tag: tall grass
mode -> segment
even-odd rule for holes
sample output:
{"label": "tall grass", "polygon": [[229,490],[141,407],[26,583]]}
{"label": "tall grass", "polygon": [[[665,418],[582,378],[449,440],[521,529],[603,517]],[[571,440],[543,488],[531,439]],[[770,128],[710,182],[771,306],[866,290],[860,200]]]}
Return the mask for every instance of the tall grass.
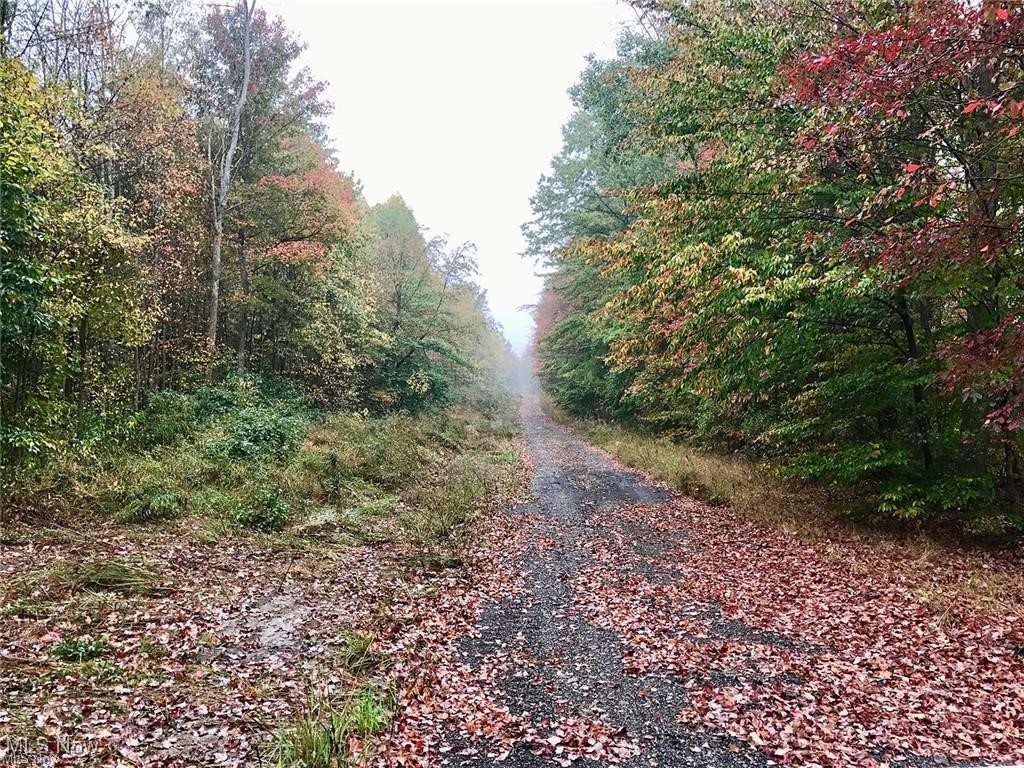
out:
{"label": "tall grass", "polygon": [[359,524],[404,508],[407,527],[418,539],[451,545],[457,540],[459,527],[472,518],[486,482],[468,456],[506,447],[511,428],[500,408],[491,413],[445,410],[415,415],[400,413],[372,417],[355,413],[329,413],[316,410],[298,394],[259,377],[241,377],[216,387],[205,387],[191,393],[167,392],[157,395],[146,410],[138,413],[132,439],[109,442],[102,451],[85,456],[69,451],[24,480],[22,498],[13,500],[79,522],[83,514],[102,515],[125,524],[154,524],[191,516],[215,522],[218,530],[240,529],[267,535],[302,527],[309,521],[340,521],[359,539]]}
{"label": "tall grass", "polygon": [[836,501],[825,489],[810,487],[776,476],[770,467],[757,464],[743,457],[719,455],[662,437],[645,435],[605,422],[572,422],[549,405],[545,408],[553,417],[575,429],[590,442],[611,454],[627,465],[649,474],[672,488],[712,503],[726,505],[746,517],[772,525],[792,534],[807,537],[818,537],[842,515]]}
{"label": "tall grass", "polygon": [[278,734],[275,750],[277,768],[339,768],[356,764],[353,748],[366,740],[387,730],[394,714],[395,700],[393,692],[366,684],[347,697],[340,699],[325,692],[316,692],[310,696],[305,707],[298,714],[291,725],[282,729]]}

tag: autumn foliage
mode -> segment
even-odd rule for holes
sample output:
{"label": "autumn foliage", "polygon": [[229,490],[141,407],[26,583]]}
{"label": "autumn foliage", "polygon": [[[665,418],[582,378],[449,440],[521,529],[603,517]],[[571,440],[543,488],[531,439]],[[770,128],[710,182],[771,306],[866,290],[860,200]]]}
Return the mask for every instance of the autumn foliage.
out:
{"label": "autumn foliage", "polygon": [[[255,6],[238,3],[203,8],[181,3],[118,4],[38,0],[0,8],[0,147],[3,358],[0,367],[2,463],[20,472],[81,451],[83,439],[94,446],[126,438],[156,394],[251,374],[289,379],[319,406],[379,411],[421,409],[480,391],[506,364],[507,351],[473,278],[475,263],[422,236],[420,226],[400,197],[373,208],[364,200],[353,176],[338,169],[322,120],[331,112],[323,84],[297,62],[304,46],[281,21]],[[403,237],[396,256],[381,222],[398,211]],[[409,285],[404,304],[391,294]],[[5,491],[19,483],[5,476]]]}
{"label": "autumn foliage", "polygon": [[[596,123],[603,139],[580,148],[568,132],[563,156],[586,156],[595,173],[564,182],[578,191],[554,201],[541,184],[533,203],[538,222],[560,223],[560,239],[536,242],[554,268],[544,300],[538,353],[542,378],[559,403],[577,413],[626,420],[702,444],[768,458],[789,474],[853,490],[851,505],[868,516],[955,521],[980,534],[1022,526],[1024,426],[1024,279],[1021,234],[1024,101],[1024,13],[1018,4],[951,0],[907,4],[707,2],[638,6],[653,33],[611,62],[593,64],[605,77],[586,74],[575,94],[579,115]],[[598,233],[571,224],[598,204],[619,214],[616,226]],[[638,171],[638,157],[661,170],[655,177]],[[571,372],[593,365],[598,374],[585,380]]]}

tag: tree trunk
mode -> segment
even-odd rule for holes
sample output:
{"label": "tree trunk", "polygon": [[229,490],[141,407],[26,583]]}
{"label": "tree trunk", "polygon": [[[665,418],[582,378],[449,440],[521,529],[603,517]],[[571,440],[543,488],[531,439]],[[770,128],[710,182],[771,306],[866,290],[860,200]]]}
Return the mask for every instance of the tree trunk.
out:
{"label": "tree trunk", "polygon": [[241,230],[238,237],[238,256],[240,283],[242,292],[241,315],[239,322],[239,328],[237,350],[237,368],[239,374],[244,373],[246,369],[247,339],[248,334],[250,286],[245,249],[245,231]]}
{"label": "tree trunk", "polygon": [[231,137],[227,148],[221,158],[220,165],[219,186],[211,185],[211,199],[213,210],[213,234],[210,283],[210,302],[207,335],[208,356],[207,369],[207,379],[212,381],[213,367],[215,359],[219,317],[219,293],[222,270],[222,253],[224,220],[232,179],[234,158],[239,142],[241,116],[247,100],[251,70],[251,37],[252,17],[255,7],[255,0],[242,0],[240,4],[244,14],[243,59],[243,75],[238,97],[233,105],[231,119]]}
{"label": "tree trunk", "polygon": [[[917,381],[912,388],[914,407],[913,422],[926,476],[932,476],[934,471],[934,457],[931,443],[925,391],[924,386]],[[905,296],[901,294],[897,299],[898,312],[903,328],[905,336],[909,361],[914,365],[916,374],[922,358],[912,315]]]}

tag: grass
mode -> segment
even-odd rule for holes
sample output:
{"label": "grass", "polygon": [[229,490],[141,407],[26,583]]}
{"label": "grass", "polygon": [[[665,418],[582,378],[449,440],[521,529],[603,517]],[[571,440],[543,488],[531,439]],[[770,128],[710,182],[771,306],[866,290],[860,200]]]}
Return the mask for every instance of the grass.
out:
{"label": "grass", "polygon": [[116,559],[96,560],[83,563],[73,569],[73,580],[76,587],[85,591],[112,592],[130,595],[145,595],[157,591],[155,585],[157,574],[148,568]]}
{"label": "grass", "polygon": [[[20,604],[27,610],[31,611],[33,605],[41,608],[47,600],[52,600],[70,592],[96,593],[101,592],[135,596],[156,594],[162,591],[156,584],[158,574],[149,568],[116,558],[95,558],[79,563],[74,563],[64,559],[54,561],[46,567],[24,573],[10,580],[6,586],[7,597],[12,601],[11,605]],[[4,610],[9,612],[10,604]]]}
{"label": "grass", "polygon": [[430,568],[445,568],[462,564],[458,553],[462,547],[467,526],[477,518],[488,496],[489,489],[497,475],[491,466],[470,456],[463,456],[438,470],[434,477],[410,494],[408,507],[400,519],[409,534],[410,559],[422,566]]}
{"label": "grass", "polygon": [[395,700],[392,692],[370,685],[365,685],[340,701],[326,692],[311,694],[306,705],[290,726],[279,730],[276,745],[276,765],[280,768],[337,768],[344,766],[356,765],[353,745],[386,731],[394,715]]}
{"label": "grass", "polygon": [[96,659],[106,654],[109,649],[107,641],[102,638],[94,639],[90,637],[68,637],[61,640],[52,650],[53,655],[61,661],[79,663]]}
{"label": "grass", "polygon": [[[69,452],[24,479],[16,505],[39,512],[38,518],[18,515],[16,537],[5,527],[3,536],[21,544],[41,540],[69,545],[54,549],[53,559],[21,572],[0,586],[0,618],[77,620],[79,635],[42,649],[54,674],[67,681],[115,682],[135,672],[135,660],[122,669],[104,644],[88,635],[95,616],[131,610],[138,598],[164,594],[172,579],[188,590],[188,576],[168,566],[161,572],[126,551],[142,551],[156,527],[159,539],[168,534],[215,546],[243,536],[258,548],[287,553],[287,561],[304,557],[303,567],[326,567],[348,547],[380,548],[380,557],[434,569],[459,566],[470,523],[516,484],[507,480],[524,475],[512,438],[517,431],[507,411],[454,408],[421,414],[368,415],[321,412],[298,400],[262,395],[256,386],[228,384],[191,393],[162,393],[138,417],[138,435],[98,447],[90,454]],[[279,766],[343,766],[352,764],[359,745],[388,729],[395,709],[395,695],[376,681],[389,661],[376,649],[370,632],[351,632],[342,638],[343,677],[356,681],[350,694],[312,694],[277,735],[275,757]],[[153,663],[169,651],[146,639],[139,647],[140,660]],[[370,615],[390,622],[389,607],[381,600]],[[115,555],[112,540],[137,546]]]}
{"label": "grass", "polygon": [[43,619],[50,615],[55,608],[54,603],[46,600],[28,599],[16,599],[0,607],[0,618],[11,617],[23,619]]}
{"label": "grass", "polygon": [[[959,606],[970,606],[975,610],[993,615],[1016,616],[1017,621],[1024,622],[1024,575],[1018,571],[992,570],[977,568],[958,574],[950,583],[940,584],[931,583],[915,588],[914,593],[917,600],[944,615]],[[921,568],[934,569],[942,567],[944,560],[944,552],[941,548],[924,546],[917,560]]]}
{"label": "grass", "polygon": [[378,668],[382,664],[383,658],[371,649],[375,638],[372,633],[353,631],[346,634],[341,655],[346,668],[353,674],[358,674]]}
{"label": "grass", "polygon": [[767,467],[756,464],[742,457],[718,455],[660,437],[643,435],[609,423],[567,421],[563,415],[552,413],[558,420],[571,426],[590,442],[613,455],[627,465],[647,473],[675,489],[709,502],[726,505],[744,516],[776,527],[790,534],[808,538],[820,538],[839,516],[835,502],[825,490],[806,486],[778,477]]}

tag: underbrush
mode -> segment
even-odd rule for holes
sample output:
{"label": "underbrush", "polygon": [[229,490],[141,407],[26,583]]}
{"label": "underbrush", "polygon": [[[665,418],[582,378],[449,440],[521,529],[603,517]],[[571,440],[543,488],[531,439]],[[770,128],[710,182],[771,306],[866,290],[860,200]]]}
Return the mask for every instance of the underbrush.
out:
{"label": "underbrush", "polygon": [[[24,657],[46,673],[31,678],[83,696],[103,696],[107,686],[122,685],[141,701],[151,680],[164,680],[163,655],[185,653],[200,667],[226,650],[224,638],[245,633],[253,647],[261,647],[265,611],[283,611],[281,622],[297,621],[294,635],[273,636],[310,662],[308,667],[270,670],[260,680],[279,705],[265,733],[273,763],[283,767],[355,765],[375,749],[392,722],[396,704],[388,673],[393,660],[374,641],[382,626],[390,627],[399,589],[390,583],[433,579],[432,571],[459,565],[471,523],[486,509],[522,493],[523,466],[512,438],[517,433],[509,402],[409,414],[328,413],[314,407],[293,390],[252,376],[187,393],[166,392],[154,398],[121,439],[110,438],[51,455],[45,465],[23,468],[16,482],[4,484],[16,513],[13,525],[0,528],[0,541],[11,542],[0,590],[0,624],[23,639]],[[307,650],[300,625],[307,615],[354,618],[334,649],[328,642]],[[187,629],[145,634],[123,616],[159,616],[161,629],[179,624]],[[200,675],[190,693],[221,696],[221,682],[213,694]],[[293,616],[280,606],[286,589],[298,606]],[[247,654],[234,654],[236,671],[254,663]],[[354,606],[339,614],[334,605],[348,601]],[[207,613],[207,599],[221,602]],[[275,676],[291,682],[276,688]],[[246,692],[256,676],[244,678]]]}
{"label": "underbrush", "polygon": [[80,519],[83,512],[106,516],[126,525],[158,523],[192,515],[210,521],[221,531],[233,528],[269,535],[291,529],[308,532],[342,530],[362,540],[372,539],[383,526],[372,524],[393,514],[410,535],[414,559],[441,563],[459,542],[458,528],[473,519],[486,493],[495,463],[478,458],[508,450],[508,439],[515,431],[509,411],[497,406],[488,413],[452,409],[413,415],[401,413],[373,417],[355,413],[326,413],[315,409],[297,392],[278,381],[241,376],[221,386],[202,388],[193,393],[161,392],[137,418],[133,436],[98,453],[71,451],[50,461],[43,469],[21,476],[15,503]]}

